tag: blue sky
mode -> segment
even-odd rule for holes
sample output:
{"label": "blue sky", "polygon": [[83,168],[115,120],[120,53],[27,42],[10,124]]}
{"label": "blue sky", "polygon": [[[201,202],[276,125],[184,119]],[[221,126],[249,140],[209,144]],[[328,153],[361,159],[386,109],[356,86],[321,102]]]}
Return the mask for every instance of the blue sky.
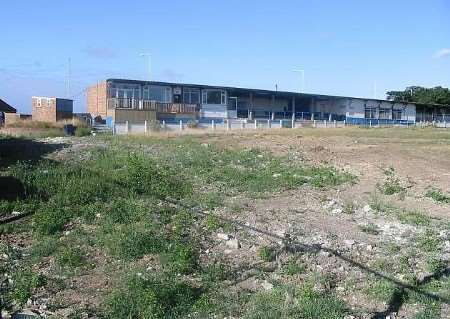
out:
{"label": "blue sky", "polygon": [[152,79],[156,80],[273,89],[277,83],[279,90],[300,90],[300,74],[291,71],[296,68],[305,70],[305,91],[315,93],[369,97],[374,97],[374,82],[377,87],[377,97],[382,98],[387,90],[403,88],[410,85],[450,87],[450,0],[408,1],[349,1],[292,1],[236,0],[218,1],[154,1],[134,0],[122,1],[83,0],[73,1],[35,0],[30,1],[4,1],[1,5],[0,33],[1,37],[0,62],[0,97],[23,112],[30,112],[31,95],[66,96],[65,81],[68,57],[71,59],[71,95],[75,99],[75,111],[83,111],[85,107],[84,89],[88,85],[109,77],[147,79],[149,75],[145,59],[138,54],[150,52],[152,59]]}

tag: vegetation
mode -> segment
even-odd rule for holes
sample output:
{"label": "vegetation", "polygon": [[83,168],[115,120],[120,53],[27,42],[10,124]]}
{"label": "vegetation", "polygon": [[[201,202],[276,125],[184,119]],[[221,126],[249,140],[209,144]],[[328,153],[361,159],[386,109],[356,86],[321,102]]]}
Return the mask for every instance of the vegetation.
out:
{"label": "vegetation", "polygon": [[[15,201],[0,201],[0,206],[7,212],[17,211],[35,213],[27,222],[32,234],[32,244],[20,267],[14,271],[20,278],[8,290],[9,304],[26,302],[37,288],[43,285],[54,285],[61,279],[56,275],[43,279],[39,272],[39,264],[55,265],[54,273],[70,277],[95,267],[95,255],[102,254],[110,261],[107,270],[114,279],[113,291],[99,311],[109,318],[168,318],[185,317],[189,314],[230,311],[219,307],[214,298],[219,298],[221,283],[231,277],[231,271],[219,262],[206,266],[200,264],[200,239],[219,229],[232,229],[230,225],[211,214],[205,218],[195,214],[188,207],[194,206],[213,211],[224,204],[226,196],[241,193],[257,196],[294,188],[307,184],[319,188],[333,187],[354,180],[354,176],[328,166],[313,167],[257,150],[229,149],[203,145],[188,138],[172,141],[152,139],[146,140],[125,138],[110,141],[109,148],[91,148],[83,158],[60,162],[43,159],[32,161],[19,161],[5,168],[4,173],[20,181],[23,186],[23,196]],[[130,269],[129,265],[137,266],[145,260],[153,260],[158,271]],[[275,252],[266,246],[260,253],[262,260],[274,260]],[[303,312],[314,311],[315,306],[305,301]],[[289,273],[302,272],[301,265],[289,267]],[[149,143],[151,148],[142,148],[139,143]],[[247,301],[241,300],[243,306]]]}
{"label": "vegetation", "polygon": [[266,262],[270,262],[276,259],[276,251],[271,247],[263,246],[265,247],[261,247],[258,251],[258,254],[261,259],[262,260]]}
{"label": "vegetation", "polygon": [[412,102],[430,104],[437,104],[450,105],[450,89],[441,87],[440,86],[432,88],[426,88],[418,86],[412,86],[407,88],[403,91],[391,91],[387,92],[387,96],[389,100],[401,102]]}
{"label": "vegetation", "polygon": [[441,190],[436,188],[431,188],[426,192],[425,196],[431,198],[437,202],[446,204],[450,204],[450,195],[445,193]]}

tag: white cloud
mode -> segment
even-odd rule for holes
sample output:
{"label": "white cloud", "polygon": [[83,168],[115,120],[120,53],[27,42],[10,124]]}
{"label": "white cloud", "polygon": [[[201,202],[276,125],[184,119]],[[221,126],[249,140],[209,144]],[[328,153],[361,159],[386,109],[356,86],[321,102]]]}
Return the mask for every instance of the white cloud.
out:
{"label": "white cloud", "polygon": [[450,48],[446,48],[442,49],[436,52],[433,57],[436,58],[444,58],[450,56]]}

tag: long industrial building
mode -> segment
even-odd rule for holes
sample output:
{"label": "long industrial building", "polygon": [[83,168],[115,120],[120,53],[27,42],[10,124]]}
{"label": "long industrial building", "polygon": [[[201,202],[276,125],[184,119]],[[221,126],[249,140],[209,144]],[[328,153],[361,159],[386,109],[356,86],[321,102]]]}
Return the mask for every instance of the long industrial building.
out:
{"label": "long industrial building", "polygon": [[87,91],[87,111],[95,118],[104,120],[108,123],[129,121],[134,122],[140,122],[148,120],[180,121],[209,121],[214,120],[218,122],[228,119],[268,119],[277,120],[281,119],[302,120],[319,120],[344,121],[355,124],[365,124],[369,121],[374,124],[406,124],[427,121],[450,121],[450,106],[422,104],[375,99],[301,93],[232,87],[121,79],[107,79],[89,87]]}

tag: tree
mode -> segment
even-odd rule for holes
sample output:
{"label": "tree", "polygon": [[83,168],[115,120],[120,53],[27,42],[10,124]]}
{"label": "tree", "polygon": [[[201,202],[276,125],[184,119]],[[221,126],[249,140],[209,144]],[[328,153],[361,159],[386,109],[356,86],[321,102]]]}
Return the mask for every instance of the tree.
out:
{"label": "tree", "polygon": [[441,87],[440,86],[432,88],[426,88],[418,86],[411,86],[402,91],[387,91],[387,99],[392,101],[405,102],[412,102],[428,104],[437,104],[450,105],[450,89]]}

